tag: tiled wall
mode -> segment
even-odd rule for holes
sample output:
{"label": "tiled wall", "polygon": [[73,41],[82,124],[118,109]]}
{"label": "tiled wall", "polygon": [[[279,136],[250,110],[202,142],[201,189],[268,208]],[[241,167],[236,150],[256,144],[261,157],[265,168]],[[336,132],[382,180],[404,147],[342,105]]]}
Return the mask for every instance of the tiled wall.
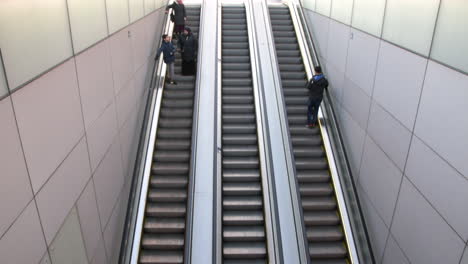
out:
{"label": "tiled wall", "polygon": [[468,264],[468,162],[468,114],[468,66],[467,24],[468,2],[460,1],[340,0],[305,0],[304,4],[312,33],[319,51],[321,62],[331,83],[330,90],[333,96],[353,173],[361,200],[377,263],[393,264],[400,263],[426,264],[431,263]]}
{"label": "tiled wall", "polygon": [[[0,69],[0,263],[117,263],[131,181],[147,94],[155,47],[159,44],[164,10],[159,1],[146,1],[108,0],[99,4],[95,1],[55,0],[28,2],[20,0],[0,2],[0,40],[3,62]],[[47,22],[40,19],[44,14],[38,14],[47,4],[61,6],[69,11],[71,27],[66,29],[72,33],[55,32]],[[11,18],[14,13],[27,12],[21,8],[28,9],[32,21],[26,20],[22,25],[12,26],[13,22],[22,22]],[[55,16],[47,12],[51,23],[56,23],[55,18],[63,14],[49,5],[47,11],[58,12]],[[73,45],[74,50],[59,48],[66,36]],[[3,36],[14,31],[19,32],[7,41]],[[81,13],[89,12],[95,14],[84,21]],[[42,27],[32,27],[36,18],[40,20]],[[29,31],[37,35],[20,40]],[[9,8],[9,16],[4,16],[5,8]],[[79,22],[74,24],[73,15]]]}

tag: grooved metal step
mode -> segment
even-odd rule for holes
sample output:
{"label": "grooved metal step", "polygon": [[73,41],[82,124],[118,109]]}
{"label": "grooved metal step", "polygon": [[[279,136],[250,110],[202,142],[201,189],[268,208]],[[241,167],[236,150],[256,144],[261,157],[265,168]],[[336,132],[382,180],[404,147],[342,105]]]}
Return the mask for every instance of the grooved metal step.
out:
{"label": "grooved metal step", "polygon": [[[159,119],[149,187],[145,212],[145,217],[140,248],[139,263],[145,264],[184,263],[186,219],[191,152],[191,144],[193,116],[193,108],[195,89],[195,76],[181,76],[181,63],[180,54],[177,52],[175,64],[175,78],[177,85],[166,84],[164,88]],[[197,37],[200,15],[200,7],[186,6],[187,16],[186,24],[192,28],[193,32]]]}
{"label": "grooved metal step", "polygon": [[335,194],[330,175],[328,162],[326,157],[320,132],[318,128],[310,129],[306,128],[307,120],[306,116],[308,100],[307,82],[305,70],[290,13],[289,8],[285,7],[270,7],[269,9],[281,77],[284,98],[289,126],[289,130],[294,156],[294,160],[303,214],[303,219],[306,229],[303,235],[307,239],[311,263],[350,263],[341,221],[336,203]]}
{"label": "grooved metal step", "polygon": [[222,7],[222,160],[222,241],[223,263],[268,263],[266,237],[263,210],[263,193],[261,180],[254,98],[253,90],[246,16],[245,7]]}

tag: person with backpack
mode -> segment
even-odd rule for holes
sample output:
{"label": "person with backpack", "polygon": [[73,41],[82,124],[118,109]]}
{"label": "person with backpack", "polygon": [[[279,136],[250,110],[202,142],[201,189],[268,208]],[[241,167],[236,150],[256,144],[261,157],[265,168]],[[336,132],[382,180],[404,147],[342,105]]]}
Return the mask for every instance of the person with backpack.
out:
{"label": "person with backpack", "polygon": [[316,74],[312,77],[308,84],[307,88],[309,92],[309,100],[308,104],[307,123],[308,121],[307,127],[311,128],[315,127],[318,123],[318,113],[320,105],[322,101],[324,92],[328,87],[328,80],[323,76],[322,70],[320,66],[316,66],[314,69]]}
{"label": "person with backpack", "polygon": [[182,0],[177,0],[172,3],[172,4],[167,6],[166,9],[166,13],[167,15],[169,9],[172,8],[174,13],[173,12],[173,16],[171,13],[171,19],[173,23],[174,21],[174,29],[175,37],[178,38],[182,33],[184,31],[186,18],[186,10]]}
{"label": "person with backpack", "polygon": [[181,50],[182,54],[182,75],[194,75],[196,72],[196,61],[198,49],[198,40],[193,34],[190,28],[186,27],[184,31],[184,35],[179,38],[179,43]]}
{"label": "person with backpack", "polygon": [[168,77],[166,81],[171,84],[177,84],[174,80],[174,68],[175,56],[176,48],[173,44],[169,35],[165,34],[162,36],[163,42],[161,46],[158,50],[155,60],[158,60],[161,53],[163,53],[163,59],[167,66],[167,69]]}

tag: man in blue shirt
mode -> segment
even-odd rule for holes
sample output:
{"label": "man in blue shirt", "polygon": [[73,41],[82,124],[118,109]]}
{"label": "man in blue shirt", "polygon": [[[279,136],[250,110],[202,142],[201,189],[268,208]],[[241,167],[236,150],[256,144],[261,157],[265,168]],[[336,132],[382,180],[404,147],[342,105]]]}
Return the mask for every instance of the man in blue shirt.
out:
{"label": "man in blue shirt", "polygon": [[328,80],[323,76],[322,70],[320,66],[316,66],[314,69],[316,74],[312,77],[308,84],[307,88],[309,91],[309,96],[308,111],[307,118],[308,124],[306,125],[310,128],[315,127],[318,123],[318,112],[323,96],[324,91],[328,86]]}
{"label": "man in blue shirt", "polygon": [[161,46],[158,50],[155,60],[159,59],[161,52],[163,53],[163,59],[167,66],[167,76],[168,74],[166,81],[171,84],[177,84],[174,80],[174,70],[175,54],[176,48],[171,41],[171,37],[166,34],[162,35],[163,42]]}

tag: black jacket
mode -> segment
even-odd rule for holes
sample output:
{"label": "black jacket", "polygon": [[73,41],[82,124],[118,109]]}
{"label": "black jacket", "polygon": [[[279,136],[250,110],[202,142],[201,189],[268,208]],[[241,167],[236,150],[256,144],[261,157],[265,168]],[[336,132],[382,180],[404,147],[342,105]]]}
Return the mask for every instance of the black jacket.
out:
{"label": "black jacket", "polygon": [[179,40],[180,45],[182,52],[182,59],[186,61],[193,61],[196,59],[198,50],[198,41],[196,37],[191,33],[187,34],[189,35],[182,35]]}
{"label": "black jacket", "polygon": [[322,99],[323,97],[324,90],[328,88],[328,81],[322,74],[320,75],[314,75],[312,79],[309,82],[307,88],[309,91],[309,98],[312,99]]}
{"label": "black jacket", "polygon": [[169,63],[171,63],[175,61],[175,55],[176,47],[171,43],[173,42],[165,42],[163,39],[163,42],[157,53],[156,58],[159,58],[160,54],[163,53],[163,59],[166,64]]}
{"label": "black jacket", "polygon": [[176,25],[185,25],[186,12],[185,7],[183,4],[178,4],[177,2],[173,2],[172,4],[167,6],[165,10],[169,10],[171,7],[174,11],[175,20],[174,23]]}

